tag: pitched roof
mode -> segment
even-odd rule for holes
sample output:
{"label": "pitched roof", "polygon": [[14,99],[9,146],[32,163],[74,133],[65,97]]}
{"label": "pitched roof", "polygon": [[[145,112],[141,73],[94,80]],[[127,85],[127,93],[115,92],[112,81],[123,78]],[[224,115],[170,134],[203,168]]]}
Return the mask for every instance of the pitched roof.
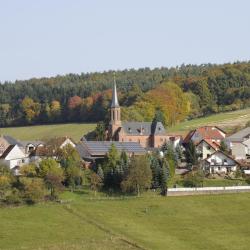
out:
{"label": "pitched roof", "polygon": [[153,135],[165,135],[166,133],[166,131],[162,123],[160,122],[155,123],[151,122],[123,122],[122,124],[122,128],[125,133],[129,135],[148,135],[146,136]]}
{"label": "pitched roof", "polygon": [[17,140],[10,136],[6,135],[2,135],[3,138],[11,145],[17,145],[22,147],[22,146],[21,142]]}
{"label": "pitched roof", "polygon": [[185,139],[184,138],[184,143],[188,143],[192,137],[195,132],[199,133],[203,139],[216,139],[223,140],[224,138],[224,136],[219,132],[221,132],[225,134],[225,132],[219,128],[215,126],[203,126],[189,132]]}
{"label": "pitched roof", "polygon": [[75,144],[75,142],[70,138],[66,136],[62,137],[58,137],[50,139],[47,143],[47,146],[53,145],[52,146],[60,147],[65,141],[65,140],[69,139],[70,140]]}
{"label": "pitched roof", "polygon": [[10,145],[4,152],[1,156],[0,159],[5,159],[12,150],[16,145]]}
{"label": "pitched roof", "polygon": [[229,136],[225,139],[232,142],[242,142],[246,139],[250,138],[250,127],[247,127],[243,129],[230,136]]}
{"label": "pitched roof", "polygon": [[21,143],[23,147],[25,147],[30,144],[34,145],[36,147],[40,145],[44,145],[45,143],[41,141],[20,141],[20,143]]}
{"label": "pitched roof", "polygon": [[204,141],[205,142],[215,150],[219,150],[220,146],[220,143],[217,142],[210,139],[204,139],[200,141],[197,145],[197,146],[202,142]]}
{"label": "pitched roof", "polygon": [[224,151],[218,150],[216,151],[206,158],[201,161],[206,161],[214,155],[220,153],[224,155],[232,160],[238,164],[241,165],[241,163],[239,162],[230,155],[223,152]]}
{"label": "pitched roof", "polygon": [[76,148],[80,155],[84,157],[85,156],[89,155],[90,156],[97,156],[101,157],[106,155],[111,147],[112,143],[113,144],[119,152],[124,151],[127,153],[141,154],[145,154],[146,152],[144,148],[138,143],[136,142],[127,142],[107,141],[82,141],[77,144]]}

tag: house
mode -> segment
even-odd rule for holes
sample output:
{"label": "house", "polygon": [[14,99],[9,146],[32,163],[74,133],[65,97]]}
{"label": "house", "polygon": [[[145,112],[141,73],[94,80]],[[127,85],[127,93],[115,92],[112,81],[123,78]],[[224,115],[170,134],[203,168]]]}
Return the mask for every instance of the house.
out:
{"label": "house", "polygon": [[196,146],[196,151],[198,154],[200,159],[202,160],[207,158],[218,150],[219,150],[220,147],[220,143],[217,142],[210,139],[202,139]]}
{"label": "house", "polygon": [[76,149],[80,155],[83,160],[92,162],[96,160],[97,159],[101,159],[105,157],[109,151],[111,147],[112,143],[116,148],[119,152],[125,151],[128,155],[128,156],[135,155],[142,155],[146,154],[146,150],[137,142],[122,142],[102,141],[89,141],[83,140],[76,145]]}
{"label": "house", "polygon": [[46,146],[51,146],[55,148],[59,148],[61,149],[66,146],[68,145],[72,145],[70,146],[75,147],[76,145],[76,143],[70,138],[66,136],[64,137],[56,137],[49,140],[46,144]]}
{"label": "house", "polygon": [[22,144],[18,141],[12,137],[7,135],[0,135],[0,156],[6,151],[9,146],[13,145],[17,145],[21,148],[22,148]]}
{"label": "house", "polygon": [[169,141],[169,137],[166,133],[166,130],[161,122],[121,122],[121,109],[118,100],[116,87],[116,83],[114,82],[112,97],[111,108],[110,106],[111,114],[111,118],[109,126],[108,135],[108,140],[116,141],[121,142],[134,142],[139,143],[142,147],[147,148],[157,148],[163,145],[164,143]]}
{"label": "house", "polygon": [[43,144],[40,144],[31,154],[31,161],[39,161],[41,158],[46,157],[55,157],[58,151],[58,150],[62,149],[66,146],[69,145],[75,148],[76,146],[75,142],[70,138],[68,137],[58,137],[50,139],[47,143]]}
{"label": "house", "polygon": [[238,166],[240,166],[240,164],[234,159],[230,156],[221,151],[217,150],[219,151],[216,151],[201,162],[203,169],[203,170],[208,172],[212,174],[218,173],[219,174],[225,174],[236,171]]}
{"label": "house", "polygon": [[191,139],[195,145],[199,143],[201,140],[206,139],[211,140],[215,142],[219,143],[225,139],[226,135],[226,133],[221,129],[216,126],[203,126],[189,132],[185,138],[183,142],[184,146],[188,144]]}
{"label": "house", "polygon": [[39,147],[44,147],[45,143],[41,141],[20,141],[20,142],[22,149],[27,156],[28,156]]}
{"label": "house", "polygon": [[225,141],[228,147],[231,151],[231,154],[238,160],[243,160],[250,159],[250,126],[239,131],[232,135],[227,137]]}
{"label": "house", "polygon": [[4,152],[1,156],[0,159],[0,163],[7,166],[12,170],[13,170],[15,174],[18,174],[19,168],[21,166],[25,164],[29,163],[29,159],[20,148],[18,145],[10,145]]}

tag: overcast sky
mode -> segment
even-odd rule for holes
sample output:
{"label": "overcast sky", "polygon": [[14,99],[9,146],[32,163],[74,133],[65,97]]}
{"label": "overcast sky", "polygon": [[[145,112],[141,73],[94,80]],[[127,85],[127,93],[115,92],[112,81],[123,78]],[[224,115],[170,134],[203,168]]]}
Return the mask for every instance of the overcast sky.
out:
{"label": "overcast sky", "polygon": [[118,69],[148,67],[174,66],[182,64],[221,63],[250,59],[250,0],[244,0],[110,0],[5,0],[0,0],[0,81],[22,79],[28,79],[34,77],[51,76],[61,74],[100,71],[112,69]]}

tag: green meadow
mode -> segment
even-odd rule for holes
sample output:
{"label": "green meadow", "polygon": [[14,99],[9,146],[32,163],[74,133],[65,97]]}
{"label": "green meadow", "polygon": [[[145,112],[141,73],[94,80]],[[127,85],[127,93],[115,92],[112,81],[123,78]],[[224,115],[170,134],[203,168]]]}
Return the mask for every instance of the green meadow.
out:
{"label": "green meadow", "polygon": [[65,192],[61,197],[66,203],[58,204],[51,203],[13,208],[0,208],[1,229],[0,234],[0,249],[129,249],[153,249],[186,250],[222,250],[248,250],[250,243],[250,222],[249,218],[250,202],[250,193],[199,196],[173,197],[163,197],[146,194],[141,198],[129,197],[117,197],[109,198],[103,195],[95,197],[87,191],[76,193]]}
{"label": "green meadow", "polygon": [[18,127],[0,128],[0,133],[3,134],[12,136],[15,138],[22,140],[41,140],[49,138],[64,136],[66,136],[70,137],[76,141],[76,142],[79,141],[82,136],[87,133],[95,129],[96,124],[92,124],[72,123],[69,123],[65,124],[42,125]]}

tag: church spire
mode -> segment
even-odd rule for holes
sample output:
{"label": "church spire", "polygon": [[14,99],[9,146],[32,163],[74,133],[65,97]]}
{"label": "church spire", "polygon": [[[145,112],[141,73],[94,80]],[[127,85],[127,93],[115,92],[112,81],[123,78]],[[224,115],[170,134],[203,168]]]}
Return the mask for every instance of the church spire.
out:
{"label": "church spire", "polygon": [[111,108],[119,107],[119,104],[117,94],[116,83],[115,74],[114,76],[114,82],[112,95],[112,99]]}

